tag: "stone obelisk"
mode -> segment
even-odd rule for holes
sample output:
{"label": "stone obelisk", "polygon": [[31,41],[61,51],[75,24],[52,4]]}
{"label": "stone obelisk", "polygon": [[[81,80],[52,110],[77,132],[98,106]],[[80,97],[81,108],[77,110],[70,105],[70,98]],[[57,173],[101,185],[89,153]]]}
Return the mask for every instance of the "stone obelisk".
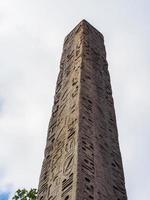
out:
{"label": "stone obelisk", "polygon": [[125,187],[123,170],[121,156],[119,147],[115,113],[107,61],[103,35],[91,25],[87,21],[83,20],[71,31],[65,39],[62,56],[60,64],[60,70],[58,78],[52,113],[48,129],[47,141],[38,190],[38,200],[127,200]]}

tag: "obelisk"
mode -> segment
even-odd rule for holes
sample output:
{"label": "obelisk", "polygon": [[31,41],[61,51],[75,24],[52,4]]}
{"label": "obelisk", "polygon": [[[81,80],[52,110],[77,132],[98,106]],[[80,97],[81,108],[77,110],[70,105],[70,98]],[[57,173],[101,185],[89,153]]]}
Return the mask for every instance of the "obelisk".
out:
{"label": "obelisk", "polygon": [[51,118],[49,123],[46,148],[40,177],[37,200],[127,200],[124,179],[123,168],[118,140],[118,136],[115,113],[107,61],[103,35],[91,25],[87,21],[83,20],[71,31],[65,39],[62,56],[60,64],[60,71],[58,77]]}

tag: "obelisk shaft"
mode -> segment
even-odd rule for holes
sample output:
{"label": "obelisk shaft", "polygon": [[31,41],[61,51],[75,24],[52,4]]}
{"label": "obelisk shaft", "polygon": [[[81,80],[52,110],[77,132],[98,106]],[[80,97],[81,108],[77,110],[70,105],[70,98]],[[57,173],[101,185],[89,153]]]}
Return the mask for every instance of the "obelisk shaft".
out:
{"label": "obelisk shaft", "polygon": [[60,72],[58,78],[52,114],[48,130],[47,142],[46,146],[44,159],[40,178],[38,194],[38,200],[125,200],[127,199],[124,181],[123,169],[118,141],[118,137],[115,114],[107,62],[103,37],[101,33],[99,32],[87,22],[84,19],[65,39],[62,57],[60,65]]}

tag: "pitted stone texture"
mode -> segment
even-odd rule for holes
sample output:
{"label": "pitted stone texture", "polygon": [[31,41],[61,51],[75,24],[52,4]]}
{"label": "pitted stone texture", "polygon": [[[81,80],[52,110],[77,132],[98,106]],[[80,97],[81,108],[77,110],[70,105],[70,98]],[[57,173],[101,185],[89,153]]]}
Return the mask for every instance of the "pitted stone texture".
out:
{"label": "pitted stone texture", "polygon": [[45,154],[39,183],[38,196],[37,200],[125,200],[127,199],[124,181],[123,169],[122,164],[118,140],[118,135],[117,131],[115,114],[109,75],[103,38],[102,34],[87,22],[84,19],[79,25],[75,27],[71,33],[65,38],[59,73],[51,118],[48,130],[47,142],[45,150]]}

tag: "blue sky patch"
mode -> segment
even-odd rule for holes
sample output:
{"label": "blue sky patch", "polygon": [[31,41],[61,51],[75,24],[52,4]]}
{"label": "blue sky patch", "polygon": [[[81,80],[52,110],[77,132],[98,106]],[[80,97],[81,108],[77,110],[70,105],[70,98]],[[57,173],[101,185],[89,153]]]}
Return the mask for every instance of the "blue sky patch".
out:
{"label": "blue sky patch", "polygon": [[0,200],[8,200],[9,198],[10,193],[8,192],[0,192]]}

